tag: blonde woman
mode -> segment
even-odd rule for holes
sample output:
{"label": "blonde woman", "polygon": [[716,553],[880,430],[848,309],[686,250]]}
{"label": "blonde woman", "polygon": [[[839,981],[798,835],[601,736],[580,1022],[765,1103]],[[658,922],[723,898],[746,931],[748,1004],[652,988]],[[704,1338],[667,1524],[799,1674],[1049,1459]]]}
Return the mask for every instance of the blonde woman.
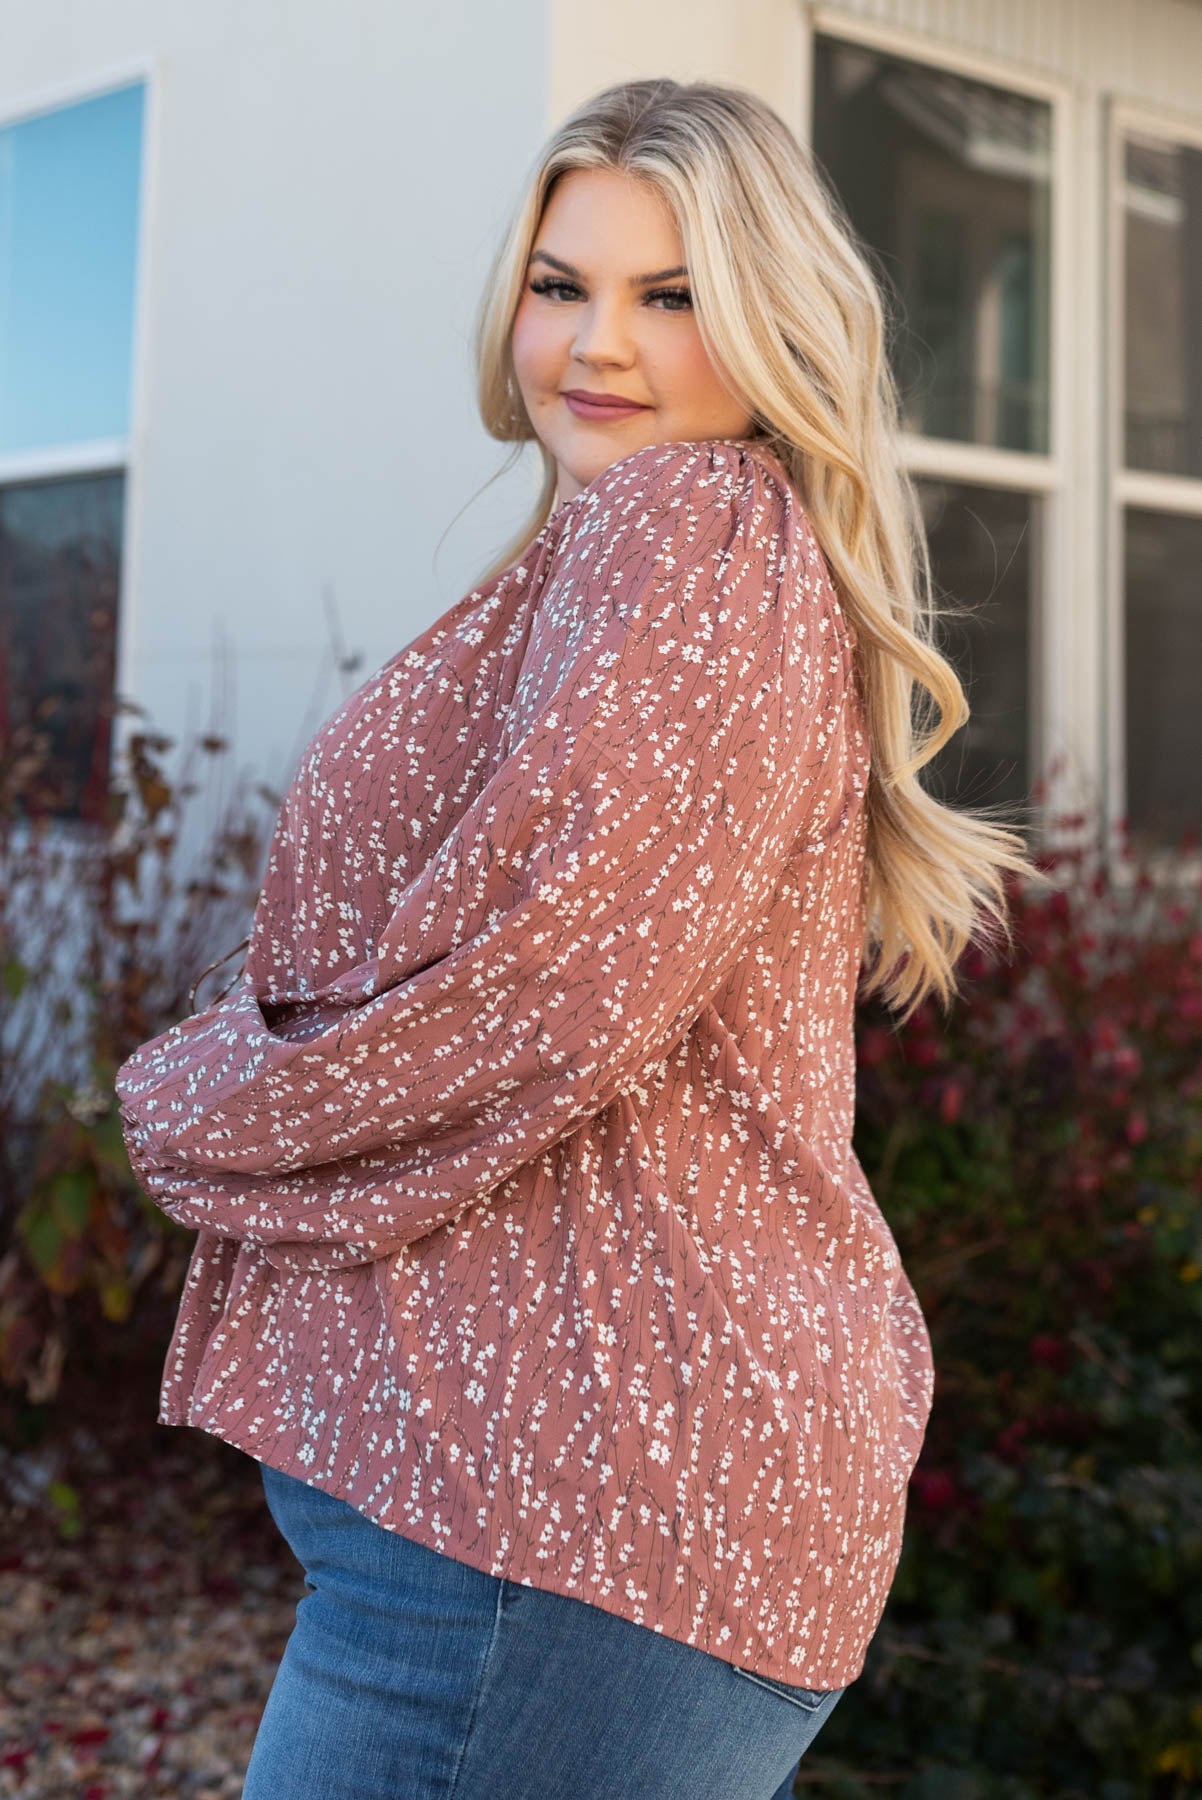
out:
{"label": "blonde woman", "polygon": [[[1017,834],[928,797],[916,774],[967,715],[962,687],[930,642],[928,580],[916,506],[898,462],[880,302],[869,271],[803,149],[767,105],[737,88],[660,79],[606,89],[564,122],[542,152],[491,273],[478,331],[480,411],[495,439],[537,445],[544,477],[531,517],[478,584],[355,693],[313,739],[280,812],[240,982],[129,1058],[117,1078],[131,1159],[156,1203],[199,1233],[164,1376],[160,1420],[213,1432],[259,1460],[271,1514],[305,1570],[307,1589],[266,1705],[246,1779],[245,1799],[760,1800],[788,1794],[797,1762],[863,1666],[899,1557],[906,1495],[934,1392],[930,1342],[915,1294],[852,1149],[856,984],[905,1014],[928,992],[950,999],[957,956],[976,931],[1008,930],[1002,870],[1033,873]],[[915,686],[941,715],[925,737],[911,721]]]}

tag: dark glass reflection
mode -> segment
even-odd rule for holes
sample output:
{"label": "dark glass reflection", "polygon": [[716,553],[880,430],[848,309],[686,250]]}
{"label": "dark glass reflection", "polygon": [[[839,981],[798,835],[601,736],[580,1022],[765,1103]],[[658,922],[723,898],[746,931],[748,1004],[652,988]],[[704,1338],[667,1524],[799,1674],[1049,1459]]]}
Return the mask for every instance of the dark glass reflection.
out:
{"label": "dark glass reflection", "polygon": [[925,435],[1034,452],[1048,449],[1048,370],[1050,311],[1050,109],[1047,104],[954,74],[819,35],[816,41],[812,147],[876,265],[898,326],[893,358],[908,429]]}
{"label": "dark glass reflection", "polygon": [[1199,671],[1202,667],[1202,601],[1198,573],[1202,563],[1202,518],[1162,514],[1131,508],[1125,513],[1125,579],[1126,807],[1131,846],[1137,851],[1176,846],[1185,832],[1202,830],[1202,711]]}
{"label": "dark glass reflection", "polygon": [[1202,477],[1202,150],[1132,136],[1125,144],[1123,199],[1125,232],[1125,458],[1129,468]]}
{"label": "dark glass reflection", "polygon": [[918,484],[929,543],[937,603],[970,609],[965,616],[939,618],[935,644],[952,663],[965,687],[971,711],[969,720],[922,771],[921,779],[929,791],[944,802],[1017,809],[1012,815],[1019,824],[1029,822],[1029,752],[1031,640],[1035,611],[1033,585],[1039,565],[1037,538],[1039,500],[1021,493],[925,480]]}
{"label": "dark glass reflection", "polygon": [[33,784],[23,780],[17,808],[58,817],[96,819],[102,816],[109,771],[124,474],[117,472],[34,482],[0,489],[0,760],[7,768],[15,756],[35,751],[39,766]]}

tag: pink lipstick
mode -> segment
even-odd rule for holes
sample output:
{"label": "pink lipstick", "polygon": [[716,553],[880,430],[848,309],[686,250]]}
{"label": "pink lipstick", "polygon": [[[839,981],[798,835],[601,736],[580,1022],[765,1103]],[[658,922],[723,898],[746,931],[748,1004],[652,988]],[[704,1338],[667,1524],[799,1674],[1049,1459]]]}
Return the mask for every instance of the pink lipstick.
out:
{"label": "pink lipstick", "polygon": [[625,401],[621,397],[590,393],[585,390],[567,390],[562,396],[574,414],[579,417],[604,421],[628,418],[639,412],[650,409],[640,403]]}

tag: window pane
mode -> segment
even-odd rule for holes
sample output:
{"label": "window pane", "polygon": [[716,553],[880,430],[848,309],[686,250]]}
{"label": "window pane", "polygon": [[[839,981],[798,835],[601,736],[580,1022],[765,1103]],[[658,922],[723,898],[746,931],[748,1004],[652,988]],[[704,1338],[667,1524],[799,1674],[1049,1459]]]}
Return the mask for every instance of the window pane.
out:
{"label": "window pane", "polygon": [[0,490],[0,757],[6,762],[28,744],[30,731],[45,734],[44,761],[37,783],[36,806],[54,816],[100,818],[108,780],[124,474],[115,473],[32,483]]}
{"label": "window pane", "polygon": [[140,83],[0,129],[0,452],[32,450],[125,434],[128,430],[143,87]]}
{"label": "window pane", "polygon": [[893,359],[908,428],[925,435],[1035,452],[1048,449],[1048,390],[1051,113],[1046,103],[820,34],[815,41],[814,150],[864,243],[873,251],[899,321]]}
{"label": "window pane", "polygon": [[1202,828],[1202,709],[1198,675],[1202,664],[1202,607],[1197,572],[1202,563],[1202,519],[1130,509],[1125,514],[1126,801],[1130,843],[1135,850],[1174,846],[1186,830]]}
{"label": "window pane", "polygon": [[923,784],[941,801],[977,806],[1017,806],[1026,822],[1029,793],[1030,650],[1036,573],[1039,502],[1031,495],[923,479],[918,485],[930,549],[936,600],[941,605],[970,607],[970,617],[939,617],[935,644],[952,663],[965,687],[971,711],[969,720],[921,773]]}
{"label": "window pane", "polygon": [[1133,135],[1126,141],[1123,197],[1125,232],[1125,454],[1128,467],[1202,477],[1202,151]]}

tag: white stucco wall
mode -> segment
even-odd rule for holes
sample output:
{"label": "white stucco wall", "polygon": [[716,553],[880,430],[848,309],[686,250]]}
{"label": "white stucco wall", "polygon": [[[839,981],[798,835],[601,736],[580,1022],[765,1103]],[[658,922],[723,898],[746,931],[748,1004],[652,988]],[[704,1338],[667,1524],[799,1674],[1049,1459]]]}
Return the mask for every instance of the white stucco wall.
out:
{"label": "white stucco wall", "polygon": [[715,80],[750,88],[771,104],[793,129],[800,132],[805,114],[807,9],[802,0],[654,0],[607,0],[603,7],[590,0],[548,0],[549,34],[549,116],[556,121],[601,87],[630,79],[665,75],[680,81]]}
{"label": "white stucco wall", "polygon": [[[487,439],[475,416],[469,334],[487,263],[530,161],[549,128],[591,91],[633,75],[710,76],[751,86],[805,133],[812,26],[842,19],[971,58],[979,73],[1025,72],[1057,85],[1068,105],[1060,291],[1075,349],[1058,374],[1061,474],[1073,506],[1058,534],[1039,711],[1048,753],[1066,750],[1079,770],[1104,781],[1117,714],[1114,621],[1104,621],[1105,361],[1096,274],[1103,260],[1103,101],[1115,96],[1196,118],[1202,58],[1202,5],[1184,0],[860,0],[816,8],[797,0],[660,0],[651,9],[628,0],[520,0],[501,9],[477,0],[352,1],[108,0],[105,7],[0,0],[0,120],[148,74],[140,289],[117,685],[167,731],[228,724],[242,764],[273,784],[286,778],[305,739],[340,698],[464,592],[525,510],[536,470],[532,453],[478,497],[510,452]],[[345,649],[363,660],[344,677],[333,669],[330,606]]]}
{"label": "white stucco wall", "polygon": [[[161,730],[204,725],[229,699],[238,759],[267,781],[282,779],[303,740],[340,698],[464,591],[528,505],[536,470],[530,456],[454,520],[510,452],[485,436],[475,414],[470,348],[472,316],[495,239],[545,127],[545,31],[543,0],[513,0],[502,9],[456,0],[410,0],[403,6],[255,0],[107,0],[103,7],[4,0],[0,7],[0,119],[78,97],[145,69],[148,77],[140,280],[118,672],[119,691],[147,706]],[[329,590],[347,649],[364,654],[360,672],[341,681],[333,671],[325,591]],[[215,670],[214,643],[228,649]]]}

